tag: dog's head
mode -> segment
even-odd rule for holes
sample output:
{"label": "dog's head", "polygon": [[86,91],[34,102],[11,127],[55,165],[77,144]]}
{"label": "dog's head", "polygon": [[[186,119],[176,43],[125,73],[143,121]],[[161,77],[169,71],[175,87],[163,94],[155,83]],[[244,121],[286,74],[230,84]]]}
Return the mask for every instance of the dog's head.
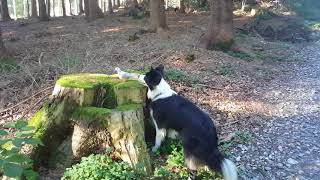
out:
{"label": "dog's head", "polygon": [[152,90],[157,86],[159,85],[161,81],[164,77],[164,67],[162,64],[160,65],[155,68],[151,67],[150,71],[147,73],[146,74],[144,78],[145,83],[146,83],[150,90]]}

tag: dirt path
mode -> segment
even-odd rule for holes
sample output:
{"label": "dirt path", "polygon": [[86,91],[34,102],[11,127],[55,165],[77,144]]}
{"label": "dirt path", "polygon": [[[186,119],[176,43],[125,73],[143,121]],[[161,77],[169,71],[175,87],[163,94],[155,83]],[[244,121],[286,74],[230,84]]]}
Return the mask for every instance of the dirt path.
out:
{"label": "dirt path", "polygon": [[303,47],[298,53],[293,55],[302,61],[299,63],[294,63],[287,68],[295,68],[294,75],[283,78],[279,78],[272,81],[269,86],[257,89],[259,99],[265,104],[271,107],[269,117],[262,117],[263,121],[259,122],[262,126],[251,131],[254,137],[250,144],[246,145],[240,145],[238,148],[237,160],[240,165],[240,172],[243,179],[274,179],[315,180],[320,179],[320,83],[320,41]]}

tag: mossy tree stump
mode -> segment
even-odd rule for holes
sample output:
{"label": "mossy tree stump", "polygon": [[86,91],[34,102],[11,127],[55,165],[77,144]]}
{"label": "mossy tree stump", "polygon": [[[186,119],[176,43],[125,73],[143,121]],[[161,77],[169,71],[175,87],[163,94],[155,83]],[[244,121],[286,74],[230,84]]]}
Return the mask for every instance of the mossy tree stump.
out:
{"label": "mossy tree stump", "polygon": [[63,168],[68,167],[74,162],[87,155],[104,150],[109,147],[114,148],[114,154],[132,165],[143,164],[147,172],[151,173],[151,167],[150,158],[146,146],[144,134],[144,118],[143,107],[146,101],[146,88],[133,80],[120,80],[117,75],[91,74],[77,74],[64,76],[57,81],[50,100],[40,109],[28,123],[36,128],[36,136],[43,141],[44,146],[37,149],[33,150],[34,159],[39,163],[45,163],[50,167],[54,167]]}

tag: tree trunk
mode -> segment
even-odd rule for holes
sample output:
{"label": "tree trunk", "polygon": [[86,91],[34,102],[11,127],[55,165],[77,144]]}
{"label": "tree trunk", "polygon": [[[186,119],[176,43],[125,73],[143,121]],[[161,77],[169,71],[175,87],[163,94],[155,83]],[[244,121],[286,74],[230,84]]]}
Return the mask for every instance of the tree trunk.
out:
{"label": "tree trunk", "polygon": [[40,146],[33,150],[33,157],[37,162],[42,161],[47,162],[53,167],[70,167],[71,163],[98,150],[104,150],[109,147],[113,148],[115,153],[114,155],[133,166],[139,164],[143,165],[147,173],[151,174],[151,166],[150,159],[145,140],[145,118],[143,108],[146,103],[146,88],[135,81],[125,81],[105,75],[97,74],[79,74],[75,75],[66,75],[57,81],[49,100],[29,121],[29,125],[35,127],[36,131],[36,136],[43,142],[44,146]]}
{"label": "tree trunk", "polygon": [[39,17],[41,21],[47,21],[49,20],[49,16],[48,18],[46,7],[45,0],[38,0],[39,8]]}
{"label": "tree trunk", "polygon": [[108,13],[111,14],[113,13],[112,0],[108,0]]}
{"label": "tree trunk", "polygon": [[12,10],[13,8],[13,13],[14,19],[17,19],[17,14],[16,10],[17,12],[16,5],[16,0],[12,0],[12,6],[13,4]]}
{"label": "tree trunk", "polygon": [[133,0],[133,4],[136,9],[139,5],[137,0]]}
{"label": "tree trunk", "polygon": [[51,11],[50,7],[51,9],[51,5],[50,0],[47,0],[46,3],[46,8],[48,16],[50,17]]}
{"label": "tree trunk", "polygon": [[211,13],[209,25],[208,30],[206,34],[200,38],[200,47],[208,49],[219,49],[224,50],[222,49],[230,48],[233,42],[234,35],[233,32],[233,1],[231,0],[211,0],[210,3],[210,9]]}
{"label": "tree trunk", "polygon": [[150,0],[150,14],[151,28],[150,30],[154,32],[158,32],[159,30],[163,30],[167,29],[166,19],[164,3],[164,0]]}
{"label": "tree trunk", "polygon": [[89,0],[84,0],[84,12],[87,18],[89,17]]}
{"label": "tree trunk", "polygon": [[55,17],[56,16],[55,9],[55,0],[52,0],[52,6],[53,16]]}
{"label": "tree trunk", "polygon": [[90,21],[94,20],[98,18],[103,18],[104,16],[104,15],[98,5],[98,1],[96,0],[89,0],[89,19]]}
{"label": "tree trunk", "polygon": [[0,58],[5,57],[7,54],[6,49],[3,42],[2,38],[2,34],[1,27],[0,25]]}
{"label": "tree trunk", "polygon": [[36,0],[31,0],[31,17],[38,17],[37,2]]}
{"label": "tree trunk", "polygon": [[247,0],[242,0],[241,3],[241,11],[245,12],[243,11],[245,11],[246,1]]}
{"label": "tree trunk", "polygon": [[72,0],[69,0],[69,3],[70,7],[69,5],[70,16],[74,15],[72,13]]}
{"label": "tree trunk", "polygon": [[65,0],[62,0],[62,7],[63,17],[66,17],[66,13]]}
{"label": "tree trunk", "polygon": [[185,0],[180,0],[180,5],[179,12],[181,13],[185,13],[185,8],[186,10],[185,4]]}
{"label": "tree trunk", "polygon": [[120,0],[117,0],[117,6],[118,8],[121,4]]}
{"label": "tree trunk", "polygon": [[9,14],[8,5],[7,0],[2,0],[0,1],[1,5],[0,3],[1,11],[1,20],[3,21],[7,21],[11,20],[11,18]]}
{"label": "tree trunk", "polygon": [[79,15],[83,14],[84,12],[83,4],[83,0],[79,0]]}
{"label": "tree trunk", "polygon": [[29,0],[27,0],[26,7],[27,5],[27,17],[30,18],[30,7]]}

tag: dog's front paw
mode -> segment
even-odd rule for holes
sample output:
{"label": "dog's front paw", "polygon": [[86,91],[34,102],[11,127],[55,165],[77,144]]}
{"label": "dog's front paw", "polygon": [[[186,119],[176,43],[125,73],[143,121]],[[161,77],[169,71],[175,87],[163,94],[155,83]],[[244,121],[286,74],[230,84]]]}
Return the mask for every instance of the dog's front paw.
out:
{"label": "dog's front paw", "polygon": [[152,147],[152,151],[153,153],[157,152],[157,151],[159,147],[158,146],[154,146]]}

